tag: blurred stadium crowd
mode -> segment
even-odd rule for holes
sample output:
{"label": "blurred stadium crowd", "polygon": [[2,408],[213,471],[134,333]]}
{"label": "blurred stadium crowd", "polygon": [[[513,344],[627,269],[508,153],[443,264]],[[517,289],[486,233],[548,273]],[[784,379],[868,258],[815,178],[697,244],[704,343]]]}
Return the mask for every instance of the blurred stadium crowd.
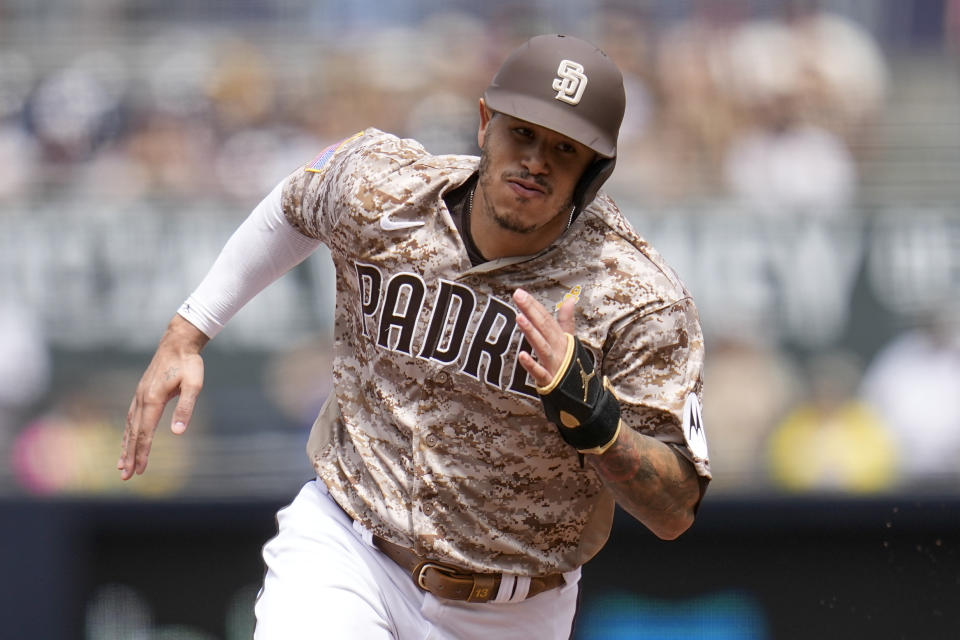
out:
{"label": "blurred stadium crowd", "polygon": [[[431,151],[474,152],[476,99],[503,53],[528,35],[536,20],[528,9],[511,21],[511,3],[499,2],[500,11],[487,18],[454,12],[429,15],[417,23],[359,27],[346,33],[289,39],[253,24],[232,29],[179,22],[153,29],[109,20],[47,40],[43,29],[17,31],[0,51],[0,156],[7,168],[0,183],[3,203],[54,197],[123,201],[151,198],[176,201],[219,200],[247,204],[289,171],[291,161],[347,131],[372,126],[421,140]],[[866,129],[883,108],[888,77],[882,54],[868,31],[850,19],[796,5],[757,19],[748,12],[751,2],[699,3],[700,9],[666,24],[638,2],[585,14],[585,29],[622,65],[631,104],[621,136],[619,195],[635,201],[670,202],[733,194],[764,210],[793,206],[831,210],[850,204],[856,187],[856,154]]]}
{"label": "blurred stadium crowd", "polygon": [[514,3],[356,2],[338,10],[328,2],[158,3],[102,0],[51,13],[25,2],[0,4],[0,488],[5,494],[189,496],[286,495],[310,473],[302,451],[308,427],[328,388],[330,272],[320,255],[250,306],[211,348],[208,387],[194,431],[186,438],[160,437],[145,480],[121,486],[112,469],[128,400],[159,332],[237,223],[276,182],[335,140],[369,125],[419,140],[435,153],[476,153],[476,100],[504,52],[536,31],[567,30],[599,42],[624,70],[629,103],[610,193],[688,282],[701,307],[708,344],[706,419],[718,492],[856,492],[944,490],[960,477],[960,215],[960,81],[958,73],[959,2],[600,2]]}

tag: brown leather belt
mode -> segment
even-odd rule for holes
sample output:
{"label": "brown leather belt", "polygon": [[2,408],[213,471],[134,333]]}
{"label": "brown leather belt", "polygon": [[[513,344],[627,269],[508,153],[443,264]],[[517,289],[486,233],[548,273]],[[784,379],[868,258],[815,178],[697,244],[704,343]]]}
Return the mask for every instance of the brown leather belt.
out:
{"label": "brown leather belt", "polygon": [[[377,536],[373,536],[374,545],[395,563],[409,572],[415,584],[420,588],[442,598],[470,602],[487,602],[497,597],[502,579],[502,574],[476,573],[466,572],[455,566],[422,558],[409,549],[388,541]],[[532,577],[526,599],[543,592],[564,585],[565,581],[561,573]]]}

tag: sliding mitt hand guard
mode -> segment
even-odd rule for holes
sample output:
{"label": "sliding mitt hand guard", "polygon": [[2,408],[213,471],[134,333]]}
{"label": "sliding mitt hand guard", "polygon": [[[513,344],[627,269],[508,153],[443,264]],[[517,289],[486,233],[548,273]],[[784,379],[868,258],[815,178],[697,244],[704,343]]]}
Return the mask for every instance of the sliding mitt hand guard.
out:
{"label": "sliding mitt hand guard", "polygon": [[592,355],[574,335],[567,334],[567,347],[564,361],[551,382],[546,387],[537,387],[547,418],[556,425],[563,439],[583,454],[602,454],[616,441],[621,427],[619,403],[610,387],[607,379],[598,378]]}

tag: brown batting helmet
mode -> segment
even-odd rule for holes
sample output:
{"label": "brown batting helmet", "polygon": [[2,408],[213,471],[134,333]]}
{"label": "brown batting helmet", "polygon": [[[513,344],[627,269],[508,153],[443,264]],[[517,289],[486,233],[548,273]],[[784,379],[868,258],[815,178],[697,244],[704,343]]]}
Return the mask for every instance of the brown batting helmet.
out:
{"label": "brown batting helmet", "polygon": [[612,172],[617,151],[617,139],[625,108],[625,94],[621,72],[606,53],[591,43],[568,35],[553,34],[533,37],[507,57],[483,95],[485,104],[493,110],[558,132],[586,146],[602,157],[588,168],[580,182],[574,197],[577,212],[592,201],[601,185]]}

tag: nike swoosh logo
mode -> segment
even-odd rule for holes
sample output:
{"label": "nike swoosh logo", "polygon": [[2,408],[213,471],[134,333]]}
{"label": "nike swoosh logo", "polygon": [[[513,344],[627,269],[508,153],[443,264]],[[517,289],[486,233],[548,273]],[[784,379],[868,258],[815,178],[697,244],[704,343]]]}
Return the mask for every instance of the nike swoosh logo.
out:
{"label": "nike swoosh logo", "polygon": [[426,223],[422,221],[395,221],[390,219],[389,214],[384,214],[379,219],[381,228],[386,231],[402,230],[422,226]]}

